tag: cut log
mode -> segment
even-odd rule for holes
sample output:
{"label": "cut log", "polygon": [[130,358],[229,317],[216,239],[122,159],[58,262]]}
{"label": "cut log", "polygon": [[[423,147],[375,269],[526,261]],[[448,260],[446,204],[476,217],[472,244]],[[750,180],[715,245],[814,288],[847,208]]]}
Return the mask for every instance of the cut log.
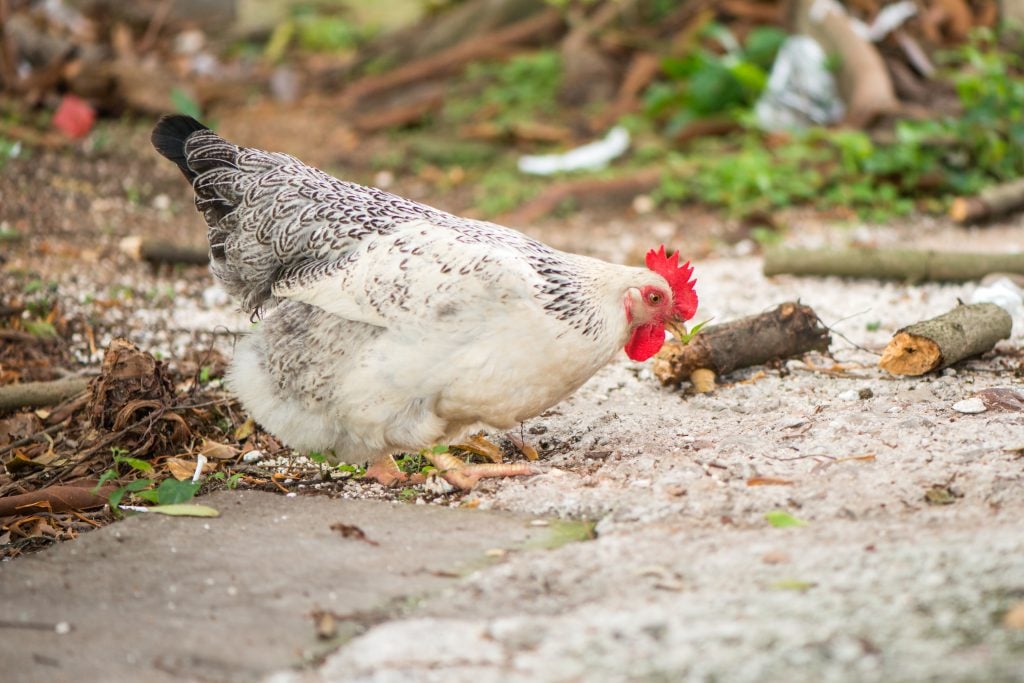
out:
{"label": "cut log", "polygon": [[765,252],[763,271],[766,276],[785,274],[805,276],[829,276],[905,280],[913,282],[930,281],[949,281],[956,282],[978,280],[991,273],[1024,273],[1024,253],[963,253],[905,250],[859,249],[827,249],[819,250],[788,248],[776,248]]}
{"label": "cut log", "polygon": [[209,264],[209,253],[206,247],[187,245],[182,245],[156,240],[150,240],[137,236],[133,236],[122,239],[119,246],[122,252],[136,260],[159,264],[163,263],[170,264],[205,265]]}
{"label": "cut log", "polygon": [[67,378],[59,380],[44,382],[30,382],[10,385],[0,386],[0,413],[27,407],[36,407],[60,404],[65,399],[85,391],[90,380],[84,378]]}
{"label": "cut log", "polygon": [[897,332],[884,350],[879,366],[892,374],[918,376],[934,370],[940,370],[966,358],[979,355],[991,350],[999,340],[1011,337],[1012,317],[998,305],[988,303],[960,305],[943,315],[905,327]]}
{"label": "cut log", "polygon": [[810,351],[827,352],[831,341],[830,335],[813,309],[798,302],[786,302],[771,311],[704,328],[687,345],[674,340],[666,343],[655,359],[653,369],[655,376],[665,385],[677,385],[687,380],[696,372],[700,384],[707,382],[701,376],[700,370],[709,370],[720,376],[737,369],[758,365],[774,360],[801,355]]}
{"label": "cut log", "polygon": [[967,224],[981,221],[1018,210],[1024,209],[1024,177],[984,189],[974,197],[959,197],[954,200],[949,211],[950,217],[955,221],[962,224]]}

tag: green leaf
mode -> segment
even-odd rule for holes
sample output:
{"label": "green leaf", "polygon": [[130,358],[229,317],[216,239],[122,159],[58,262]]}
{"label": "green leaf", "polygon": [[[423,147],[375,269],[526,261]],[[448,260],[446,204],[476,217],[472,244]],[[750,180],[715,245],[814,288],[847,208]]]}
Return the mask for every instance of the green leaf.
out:
{"label": "green leaf", "polygon": [[172,516],[211,517],[219,517],[219,511],[209,506],[197,504],[169,504],[150,507],[147,511]]}
{"label": "green leaf", "polygon": [[785,32],[775,27],[764,26],[755,28],[748,35],[744,49],[744,58],[767,70],[773,63],[779,49],[788,36]]}
{"label": "green leaf", "polygon": [[786,590],[805,591],[816,586],[815,582],[806,581],[795,579],[786,579],[775,582],[770,587],[777,590]]}
{"label": "green leaf", "polygon": [[140,459],[124,456],[114,455],[113,460],[117,463],[123,463],[138,471],[149,473],[153,472],[153,466],[148,462]]}
{"label": "green leaf", "polygon": [[772,526],[776,528],[787,528],[807,525],[807,522],[793,516],[785,510],[774,510],[765,513],[764,518]]}
{"label": "green leaf", "polygon": [[449,451],[448,445],[435,445],[429,450],[434,454],[438,454],[445,453]]}
{"label": "green leaf", "polygon": [[117,473],[113,470],[106,470],[100,477],[97,484],[90,492],[93,494],[98,494],[103,485],[109,481],[117,477]]}
{"label": "green leaf", "polygon": [[110,494],[108,499],[108,503],[112,510],[116,511],[123,497],[128,493],[136,493],[141,491],[152,485],[153,481],[149,479],[139,479],[119,488]]}
{"label": "green leaf", "polygon": [[171,505],[185,502],[192,499],[201,486],[201,482],[183,481],[179,481],[173,478],[169,478],[162,481],[155,491],[156,495],[155,502],[161,505]]}

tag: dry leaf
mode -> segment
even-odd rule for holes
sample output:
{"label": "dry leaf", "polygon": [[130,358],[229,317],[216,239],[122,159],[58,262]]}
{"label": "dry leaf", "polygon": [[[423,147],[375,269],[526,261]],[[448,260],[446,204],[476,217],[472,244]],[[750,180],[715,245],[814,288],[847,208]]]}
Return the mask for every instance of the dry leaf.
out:
{"label": "dry leaf", "polygon": [[255,431],[255,421],[250,416],[243,424],[236,428],[233,435],[236,440],[241,441],[245,439]]}
{"label": "dry leaf", "polygon": [[345,538],[351,538],[362,541],[375,546],[380,545],[368,537],[362,529],[355,525],[348,524],[341,522],[337,522],[330,526],[331,530],[339,532]]}
{"label": "dry leaf", "polygon": [[212,459],[230,459],[236,457],[239,453],[239,449],[231,445],[219,443],[209,439],[204,439],[203,445],[200,449],[200,454]]}
{"label": "dry leaf", "polygon": [[1009,387],[994,387],[974,392],[976,397],[981,398],[987,408],[1011,411],[1024,411],[1024,393],[1016,389]]}
{"label": "dry leaf", "polygon": [[[179,481],[191,480],[195,472],[197,462],[184,459],[184,458],[173,457],[166,460],[166,465],[168,470],[173,477]],[[202,472],[204,474],[215,471],[216,467],[213,463],[204,463]]]}
{"label": "dry leaf", "polygon": [[482,456],[494,463],[503,463],[503,454],[500,448],[496,445],[489,441],[480,434],[477,434],[470,437],[466,442],[456,445],[455,448]]}

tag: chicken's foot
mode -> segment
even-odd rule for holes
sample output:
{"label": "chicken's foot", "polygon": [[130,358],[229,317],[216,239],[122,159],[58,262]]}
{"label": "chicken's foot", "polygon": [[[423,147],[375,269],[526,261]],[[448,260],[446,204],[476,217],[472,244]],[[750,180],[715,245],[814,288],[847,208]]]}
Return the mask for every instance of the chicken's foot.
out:
{"label": "chicken's foot", "polygon": [[518,476],[531,476],[541,473],[528,463],[499,463],[469,464],[448,452],[435,452],[431,450],[426,450],[421,453],[438,470],[438,474],[451,485],[462,490],[468,490],[474,487],[481,478],[488,478]]}

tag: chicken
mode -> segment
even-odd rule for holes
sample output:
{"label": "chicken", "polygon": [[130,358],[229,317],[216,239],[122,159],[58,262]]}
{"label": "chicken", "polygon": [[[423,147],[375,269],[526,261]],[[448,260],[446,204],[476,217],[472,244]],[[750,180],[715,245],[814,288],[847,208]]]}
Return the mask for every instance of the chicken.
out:
{"label": "chicken", "polygon": [[481,429],[508,429],[568,397],[621,350],[637,362],[649,359],[664,345],[665,332],[693,317],[698,303],[691,266],[662,248],[647,253],[646,268],[627,267],[553,249],[516,231],[490,223],[458,217],[383,191],[338,180],[288,155],[235,146],[186,115],[162,117],[151,137],[157,151],[176,164],[195,189],[195,204],[209,225],[210,263],[215,278],[253,317],[267,316],[238,343],[226,382],[257,422],[294,449],[328,453],[335,461],[371,463],[367,475],[387,484],[403,479],[391,454],[422,451],[452,485],[469,489],[480,477],[534,474],[530,465],[468,464],[428,449]]}

